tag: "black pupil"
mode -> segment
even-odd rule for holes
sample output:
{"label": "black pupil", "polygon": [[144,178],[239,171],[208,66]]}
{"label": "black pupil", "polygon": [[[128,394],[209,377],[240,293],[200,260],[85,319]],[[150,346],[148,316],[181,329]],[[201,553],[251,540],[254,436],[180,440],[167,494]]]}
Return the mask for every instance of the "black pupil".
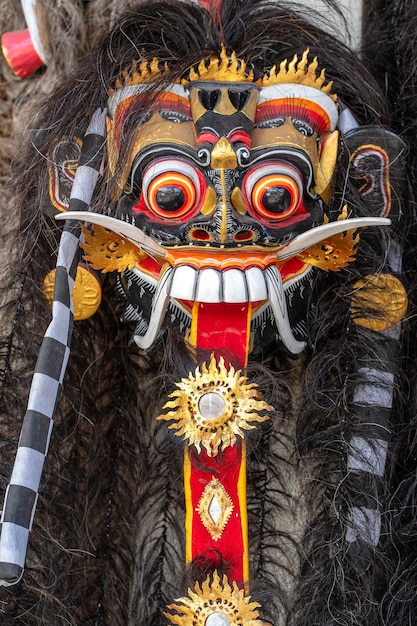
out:
{"label": "black pupil", "polygon": [[263,205],[265,209],[272,213],[280,214],[288,210],[291,202],[291,194],[287,189],[283,187],[276,186],[274,187],[270,187],[264,194],[262,200]]}
{"label": "black pupil", "polygon": [[182,189],[176,186],[164,186],[159,189],[156,194],[156,202],[160,209],[167,211],[176,211],[182,207],[185,201],[185,197],[184,193]]}

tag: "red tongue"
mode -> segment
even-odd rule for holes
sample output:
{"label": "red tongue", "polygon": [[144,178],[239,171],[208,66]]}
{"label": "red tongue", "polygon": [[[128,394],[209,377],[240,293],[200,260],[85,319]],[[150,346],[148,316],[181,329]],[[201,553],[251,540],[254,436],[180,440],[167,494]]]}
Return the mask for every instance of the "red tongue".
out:
{"label": "red tongue", "polygon": [[[246,496],[246,454],[244,442],[226,448],[215,457],[209,457],[205,451],[198,455],[194,449],[186,452],[184,469],[186,501],[187,563],[200,558],[211,551],[221,555],[221,559],[225,564],[229,580],[234,580],[240,585],[248,582],[248,558]],[[222,356],[226,364],[232,364],[236,369],[246,366],[250,332],[251,303],[221,303],[213,304],[195,302],[193,308],[191,338],[191,343],[196,347],[199,360],[208,360],[213,352],[217,360]],[[199,511],[205,491],[214,479],[220,483],[220,489],[217,493],[216,499],[221,506],[225,506],[223,500],[228,502],[227,507],[233,507],[227,523],[220,538],[214,538],[206,528],[204,522],[208,514],[208,507],[205,519]]]}
{"label": "red tongue", "polygon": [[251,303],[239,303],[235,304],[227,303],[201,303],[195,302],[193,310],[193,324],[191,342],[197,349],[197,353],[210,354],[214,352],[217,361],[221,355],[227,364],[231,364],[235,367],[240,368],[245,366],[247,362],[249,339],[250,335]]}

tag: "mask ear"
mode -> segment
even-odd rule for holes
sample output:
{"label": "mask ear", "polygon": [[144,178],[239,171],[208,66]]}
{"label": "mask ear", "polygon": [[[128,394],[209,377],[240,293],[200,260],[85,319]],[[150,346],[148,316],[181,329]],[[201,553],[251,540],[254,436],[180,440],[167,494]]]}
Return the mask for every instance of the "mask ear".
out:
{"label": "mask ear", "polygon": [[[81,152],[82,140],[77,137],[70,138],[64,137],[55,144],[49,154],[48,163],[49,185],[49,197],[54,209],[60,211],[64,211],[68,210],[72,186],[75,176],[77,165],[79,161]],[[53,210],[54,215],[56,210]]]}
{"label": "mask ear", "polygon": [[389,216],[395,221],[399,219],[401,211],[399,194],[398,190],[403,189],[405,182],[405,158],[408,150],[405,142],[392,132],[382,128],[370,126],[351,129],[344,137],[345,144],[350,152],[350,174],[357,182],[358,190],[373,215],[382,216]]}

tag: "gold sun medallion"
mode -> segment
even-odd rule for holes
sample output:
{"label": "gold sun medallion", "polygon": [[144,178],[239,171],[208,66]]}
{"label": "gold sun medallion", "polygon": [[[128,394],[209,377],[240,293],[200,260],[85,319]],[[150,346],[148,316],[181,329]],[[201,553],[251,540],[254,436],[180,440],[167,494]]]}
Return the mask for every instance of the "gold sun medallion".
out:
{"label": "gold sun medallion", "polygon": [[205,363],[192,374],[176,383],[177,389],[168,396],[173,399],[165,403],[164,409],[172,409],[167,413],[159,416],[157,420],[173,421],[168,428],[176,430],[175,435],[184,439],[190,446],[194,444],[199,454],[204,447],[209,457],[216,456],[220,450],[235,444],[237,436],[244,438],[244,431],[256,428],[254,422],[265,422],[269,416],[260,413],[273,410],[272,406],[263,401],[255,383],[247,384],[247,377],[242,375],[240,370],[236,370],[231,366],[227,369],[221,356],[218,364],[212,355],[209,366]]}
{"label": "gold sun medallion", "polygon": [[263,622],[259,620],[258,603],[250,601],[250,596],[245,596],[244,591],[239,588],[236,582],[230,584],[225,574],[221,580],[216,570],[211,578],[209,577],[200,585],[196,583],[194,590],[188,588],[188,597],[182,597],[175,600],[176,604],[168,605],[169,610],[177,612],[175,614],[165,613],[171,624],[182,626],[262,626]]}

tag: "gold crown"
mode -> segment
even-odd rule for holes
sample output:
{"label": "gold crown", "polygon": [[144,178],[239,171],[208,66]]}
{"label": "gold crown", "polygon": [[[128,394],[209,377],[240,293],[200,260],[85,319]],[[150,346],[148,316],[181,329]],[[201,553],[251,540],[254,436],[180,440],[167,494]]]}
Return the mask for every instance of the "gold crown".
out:
{"label": "gold crown", "polygon": [[123,71],[116,81],[115,88],[109,88],[109,95],[112,95],[116,91],[126,86],[151,83],[156,82],[161,79],[169,73],[168,65],[166,62],[162,64],[155,56],[150,63],[146,58],[139,65],[137,60],[132,60],[131,66]]}
{"label": "gold crown", "polygon": [[227,55],[224,44],[222,44],[220,56],[211,56],[208,64],[206,59],[201,60],[196,69],[191,68],[187,77],[182,80],[182,84],[186,85],[194,81],[210,81],[233,82],[239,82],[254,83],[254,74],[252,68],[248,71],[246,62],[242,59],[238,59],[234,51],[231,55]]}
{"label": "gold crown", "polygon": [[317,74],[318,64],[317,57],[314,57],[313,61],[308,63],[309,48],[304,51],[300,61],[296,53],[290,62],[286,59],[281,62],[278,70],[275,64],[269,72],[265,73],[260,83],[263,87],[280,84],[291,83],[301,84],[313,87],[322,91],[336,101],[338,96],[331,94],[332,82],[326,82],[325,73],[324,68]]}
{"label": "gold crown", "polygon": [[[278,70],[276,64],[260,78],[255,81],[253,69],[249,69],[244,59],[238,59],[234,51],[230,56],[226,53],[225,47],[222,43],[221,51],[219,56],[211,56],[209,60],[203,58],[196,67],[189,70],[187,76],[173,81],[185,85],[195,81],[211,81],[251,83],[263,87],[288,83],[300,84],[313,87],[325,93],[336,102],[337,96],[331,93],[333,82],[326,82],[325,70],[318,71],[318,62],[316,56],[311,63],[308,59],[309,49],[304,50],[300,61],[296,53],[290,62],[286,59],[281,62]],[[110,95],[116,90],[126,86],[156,82],[169,75],[169,67],[167,62],[161,63],[156,57],[150,62],[144,59],[140,64],[134,59],[130,68],[124,70],[116,82],[115,89],[109,89]]]}

